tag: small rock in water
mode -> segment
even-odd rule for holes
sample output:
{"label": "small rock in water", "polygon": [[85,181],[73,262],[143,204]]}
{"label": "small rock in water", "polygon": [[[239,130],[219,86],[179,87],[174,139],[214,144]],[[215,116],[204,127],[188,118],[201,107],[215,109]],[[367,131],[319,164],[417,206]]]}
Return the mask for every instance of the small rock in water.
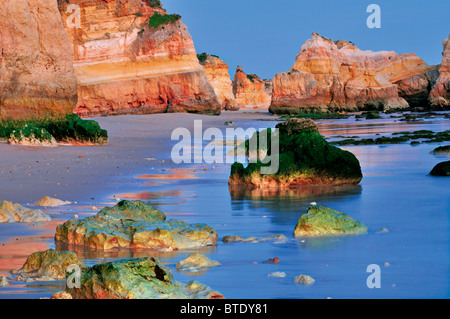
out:
{"label": "small rock in water", "polygon": [[191,272],[197,272],[202,270],[206,270],[212,267],[220,266],[221,264],[218,262],[214,260],[209,259],[208,257],[202,254],[201,254],[196,253],[192,254],[187,258],[177,263],[176,268],[177,270]]}
{"label": "small rock in water", "polygon": [[223,124],[226,126],[236,126],[236,124],[232,121],[228,121]]}
{"label": "small rock in water", "polygon": [[294,281],[296,284],[308,286],[311,285],[313,285],[315,281],[312,277],[304,275],[300,275],[296,277],[295,277]]}
{"label": "small rock in water", "polygon": [[386,228],[380,228],[378,231],[378,233],[386,233],[390,231]]}
{"label": "small rock in water", "polygon": [[269,260],[265,263],[275,264],[279,264],[280,262],[279,258],[277,257],[273,257],[275,258],[267,259]]}
{"label": "small rock in water", "polygon": [[268,273],[268,277],[283,278],[284,278],[288,275],[284,272],[274,272],[269,274]]}
{"label": "small rock in water", "polygon": [[0,279],[0,287],[4,287],[8,286],[8,281],[6,277],[4,276],[3,275]]}
{"label": "small rock in water", "polygon": [[55,207],[62,206],[66,205],[71,204],[70,202],[61,200],[60,199],[52,198],[48,196],[44,196],[39,200],[35,202],[35,205],[43,207]]}
{"label": "small rock in water", "polygon": [[384,266],[386,267],[390,267],[392,265],[388,262],[385,262]]}

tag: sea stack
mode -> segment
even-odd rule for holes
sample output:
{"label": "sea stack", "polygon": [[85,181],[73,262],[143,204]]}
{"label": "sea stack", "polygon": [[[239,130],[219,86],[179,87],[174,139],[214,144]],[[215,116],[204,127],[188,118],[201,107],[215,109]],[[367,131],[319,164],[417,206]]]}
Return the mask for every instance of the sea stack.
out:
{"label": "sea stack", "polygon": [[272,89],[272,80],[264,80],[255,74],[248,74],[244,73],[242,66],[238,66],[235,75],[233,83],[233,92],[236,98],[236,100],[240,108],[245,109],[268,109],[271,103]]}
{"label": "sea stack", "polygon": [[[203,68],[199,63],[192,39],[180,16],[175,14],[168,14],[158,0],[147,1],[141,0],[122,1],[118,0],[74,0],[64,1],[60,0],[59,5],[64,25],[73,45],[73,50],[75,58],[74,67],[78,85],[78,103],[75,112],[82,117],[105,115],[136,114],[171,112],[189,112],[211,114],[220,114],[221,107]],[[72,5],[77,5],[80,9],[80,17],[78,26],[74,14]]]}
{"label": "sea stack", "polygon": [[71,44],[62,24],[56,1],[52,0],[1,0],[0,5],[0,119],[25,119],[48,118],[72,113],[77,101],[77,86],[73,68],[73,56]]}
{"label": "sea stack", "polygon": [[370,109],[382,110],[408,107],[408,94],[399,96],[398,83],[402,83],[404,93],[410,90],[409,85],[418,85],[413,81],[407,81],[412,77],[420,76],[426,83],[420,83],[419,87],[414,89],[414,94],[426,97],[428,92],[428,80],[426,73],[430,71],[430,67],[421,59],[414,54],[399,54],[387,51],[374,52],[361,50],[351,42],[341,40],[336,42],[313,32],[312,38],[303,45],[296,59],[295,63],[289,72],[282,73],[275,75],[272,102],[270,110],[274,113],[292,113],[340,111],[352,111]]}
{"label": "sea stack", "polygon": [[439,68],[439,76],[431,91],[430,96],[430,103],[434,109],[450,109],[450,33],[449,36],[444,40],[443,45],[444,49],[442,54],[443,58],[442,62]]}

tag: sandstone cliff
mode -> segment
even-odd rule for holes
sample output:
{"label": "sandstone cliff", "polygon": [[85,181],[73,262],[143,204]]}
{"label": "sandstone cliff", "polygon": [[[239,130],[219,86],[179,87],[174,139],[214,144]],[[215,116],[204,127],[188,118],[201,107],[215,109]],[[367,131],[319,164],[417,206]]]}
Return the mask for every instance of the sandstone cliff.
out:
{"label": "sandstone cliff", "polygon": [[[308,112],[313,110],[317,111],[402,108],[408,106],[406,99],[421,101],[427,96],[429,66],[414,54],[403,54],[399,55],[394,52],[383,51],[379,52],[361,51],[353,43],[345,41],[333,41],[314,33],[311,40],[306,41],[297,57],[294,65],[289,72],[277,74],[274,79],[274,86],[271,110],[275,113]],[[399,86],[403,90],[403,97],[399,95]]]}
{"label": "sandstone cliff", "polygon": [[199,59],[200,63],[204,68],[206,72],[208,79],[213,87],[216,95],[223,110],[227,110],[234,111],[239,110],[239,107],[234,96],[232,88],[232,83],[230,77],[229,70],[229,66],[222,60],[218,57],[213,55],[209,55],[205,53],[199,54]]}
{"label": "sandstone cliff", "polygon": [[430,96],[430,102],[433,108],[440,109],[450,109],[450,35],[444,40],[443,45],[444,49],[442,54],[443,58],[442,62],[439,68],[439,76],[431,91]]}
{"label": "sandstone cliff", "polygon": [[260,78],[254,74],[248,74],[244,73],[242,67],[238,65],[235,75],[233,83],[233,92],[236,98],[236,100],[240,108],[259,109],[268,109],[270,105],[271,101],[272,89],[272,80],[264,80]]}
{"label": "sandstone cliff", "polygon": [[62,25],[56,1],[52,0],[1,0],[0,5],[0,119],[10,118],[22,119],[57,116],[71,113],[75,107],[77,99],[76,82],[73,70],[73,57],[71,44]]}
{"label": "sandstone cliff", "polygon": [[[199,63],[191,36],[178,15],[168,15],[157,0],[58,0],[63,22],[74,47],[75,62],[74,67],[78,83],[78,104],[75,112],[81,116],[154,113],[159,112],[196,112],[220,114],[220,107],[217,98],[203,68]],[[81,28],[71,27],[74,12],[68,10],[73,3],[81,7]]]}

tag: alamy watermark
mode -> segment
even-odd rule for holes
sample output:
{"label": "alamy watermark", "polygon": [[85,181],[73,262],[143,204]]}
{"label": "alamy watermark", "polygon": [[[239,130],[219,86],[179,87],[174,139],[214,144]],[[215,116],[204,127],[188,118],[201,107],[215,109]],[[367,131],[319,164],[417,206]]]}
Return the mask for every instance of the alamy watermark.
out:
{"label": "alamy watermark", "polygon": [[69,4],[67,7],[66,13],[70,14],[69,15],[66,21],[67,27],[70,28],[81,28],[81,9],[79,5],[73,4]]}
{"label": "alamy watermark", "polygon": [[367,27],[371,29],[377,28],[377,29],[381,28],[381,8],[379,5],[375,4],[371,4],[367,7],[366,11],[367,13],[371,13],[368,17],[366,21]]}
{"label": "alamy watermark", "polygon": [[[271,134],[267,129],[261,129],[258,131],[254,128],[249,128],[245,130],[242,128],[227,128],[224,135],[222,130],[214,127],[203,130],[203,125],[202,120],[195,120],[193,135],[188,128],[176,128],[172,133],[171,137],[172,141],[178,141],[171,150],[171,159],[175,164],[188,163],[195,163],[218,164],[225,163],[232,164],[236,162],[244,163],[248,157],[248,163],[253,163],[262,162],[261,174],[274,174],[278,172],[279,168],[279,133],[278,129],[271,130]],[[248,140],[247,146],[244,141]],[[230,151],[231,149],[232,155],[230,156]]]}

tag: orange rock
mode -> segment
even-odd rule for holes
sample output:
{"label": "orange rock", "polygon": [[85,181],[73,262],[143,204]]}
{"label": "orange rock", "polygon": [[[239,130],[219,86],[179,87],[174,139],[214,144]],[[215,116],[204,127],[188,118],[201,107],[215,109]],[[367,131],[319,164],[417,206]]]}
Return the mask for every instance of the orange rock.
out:
{"label": "orange rock", "polygon": [[204,54],[206,60],[199,62],[204,68],[206,72],[208,79],[212,85],[223,110],[227,110],[234,111],[239,110],[239,107],[234,96],[232,88],[232,83],[230,77],[229,70],[229,66],[222,60],[216,56]]}
{"label": "orange rock", "polygon": [[[424,77],[424,82],[429,80],[423,75],[431,69],[425,62],[414,54],[405,54],[399,55],[394,52],[382,51],[378,52],[366,51],[361,51],[353,43],[341,40],[334,41],[313,33],[312,39],[306,41],[297,57],[294,65],[289,72],[277,74],[274,79],[274,85],[271,109],[274,113],[286,113],[316,110],[323,111],[334,110],[383,109],[409,107],[407,101],[399,95],[397,83],[402,82],[404,93],[410,89],[409,84],[417,85],[411,78],[418,75]],[[422,91],[423,82],[416,86]]]}
{"label": "orange rock", "polygon": [[442,54],[443,58],[442,62],[439,68],[439,76],[430,93],[430,102],[433,107],[439,109],[446,109],[450,108],[450,33],[449,36],[444,40],[443,45],[444,49]]}
{"label": "orange rock", "polygon": [[[196,112],[220,114],[220,107],[217,98],[202,66],[199,64],[192,39],[186,27],[176,15],[174,20],[152,27],[148,25],[154,15],[167,16],[167,12],[162,8],[150,6],[148,2],[141,0],[124,1],[118,0],[71,0],[59,2],[63,23],[72,42],[75,56],[74,70],[79,84],[78,91],[79,98],[76,113],[81,116],[133,114],[168,112]],[[69,4],[78,4],[81,8],[81,28],[71,28],[67,22],[73,12],[67,12]]]}
{"label": "orange rock", "polygon": [[70,42],[63,27],[56,2],[51,0],[29,0],[25,1],[3,0],[0,3],[0,119],[11,118],[22,119],[62,115],[71,113],[75,107],[77,99],[76,82],[73,69],[73,56]]}
{"label": "orange rock", "polygon": [[236,100],[240,108],[261,109],[268,109],[270,105],[271,101],[272,89],[272,80],[264,80],[260,78],[254,74],[248,74],[244,73],[242,67],[238,66],[234,79],[233,84],[233,92],[236,98]]}

